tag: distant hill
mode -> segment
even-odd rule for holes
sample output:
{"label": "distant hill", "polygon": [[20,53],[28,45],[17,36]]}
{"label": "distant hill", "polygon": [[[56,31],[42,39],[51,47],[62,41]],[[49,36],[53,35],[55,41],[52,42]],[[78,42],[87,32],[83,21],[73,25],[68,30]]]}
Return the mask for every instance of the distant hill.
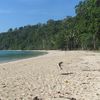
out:
{"label": "distant hill", "polygon": [[13,29],[12,28],[7,31],[9,32],[1,33],[0,36],[0,50],[7,49],[5,50],[12,49],[19,49],[23,50],[30,49],[30,50],[37,49],[66,49],[70,50],[75,49],[100,49],[100,1],[98,0],[83,0],[85,1],[81,1],[75,8],[76,14],[77,15],[73,17],[69,16],[62,20],[55,21],[53,20],[48,20],[46,24],[40,24],[42,23],[35,25],[30,25]]}

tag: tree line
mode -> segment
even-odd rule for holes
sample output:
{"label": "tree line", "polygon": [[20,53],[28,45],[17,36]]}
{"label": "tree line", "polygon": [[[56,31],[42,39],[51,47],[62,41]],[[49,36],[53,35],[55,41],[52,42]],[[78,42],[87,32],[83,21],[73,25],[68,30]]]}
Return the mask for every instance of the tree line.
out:
{"label": "tree line", "polygon": [[52,20],[53,19],[47,21],[47,23],[42,24],[40,23],[36,25],[29,25],[22,27],[21,27],[14,29],[9,29],[8,32],[2,33],[0,35],[0,50],[4,50],[4,49],[8,50],[11,49],[15,50],[16,49],[25,50],[30,49],[28,50],[39,49],[47,49],[45,50],[52,49],[60,49],[65,50],[63,49],[70,50],[80,49],[87,50],[100,49],[100,0],[83,0],[85,1],[80,1],[78,5],[77,4],[75,8],[76,14],[74,17],[68,16],[62,20],[56,20],[58,21]]}

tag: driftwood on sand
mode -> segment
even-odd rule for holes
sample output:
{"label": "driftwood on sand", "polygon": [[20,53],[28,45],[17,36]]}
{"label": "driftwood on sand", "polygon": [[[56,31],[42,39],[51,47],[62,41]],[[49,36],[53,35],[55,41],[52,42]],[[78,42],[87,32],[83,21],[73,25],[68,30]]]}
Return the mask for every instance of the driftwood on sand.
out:
{"label": "driftwood on sand", "polygon": [[60,69],[62,70],[63,69],[62,66],[63,62],[59,62],[58,64]]}

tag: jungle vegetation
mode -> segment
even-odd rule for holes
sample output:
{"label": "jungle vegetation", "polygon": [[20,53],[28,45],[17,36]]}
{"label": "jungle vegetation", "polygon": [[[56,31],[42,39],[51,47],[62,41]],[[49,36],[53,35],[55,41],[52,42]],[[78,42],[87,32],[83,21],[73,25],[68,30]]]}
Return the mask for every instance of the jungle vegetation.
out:
{"label": "jungle vegetation", "polygon": [[63,49],[70,50],[74,50],[78,49],[87,50],[91,50],[100,49],[100,0],[86,0],[79,2],[79,3],[75,8],[76,16],[72,17],[73,16],[68,16],[65,18],[61,20],[56,20],[56,21],[52,19],[48,20],[47,23],[41,24],[43,23],[40,23],[36,25],[29,25],[13,29],[11,28],[6,32],[0,34],[0,50],[7,50],[11,49],[13,50],[17,49],[24,50],[44,49],[48,50],[49,49],[60,49],[65,50]]}

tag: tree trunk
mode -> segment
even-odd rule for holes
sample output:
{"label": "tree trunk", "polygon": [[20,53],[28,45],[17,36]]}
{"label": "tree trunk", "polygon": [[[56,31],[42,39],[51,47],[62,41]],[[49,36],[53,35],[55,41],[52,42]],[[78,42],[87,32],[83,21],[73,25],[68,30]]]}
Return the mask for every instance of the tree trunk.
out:
{"label": "tree trunk", "polygon": [[93,48],[95,51],[96,47],[96,32],[93,36]]}

